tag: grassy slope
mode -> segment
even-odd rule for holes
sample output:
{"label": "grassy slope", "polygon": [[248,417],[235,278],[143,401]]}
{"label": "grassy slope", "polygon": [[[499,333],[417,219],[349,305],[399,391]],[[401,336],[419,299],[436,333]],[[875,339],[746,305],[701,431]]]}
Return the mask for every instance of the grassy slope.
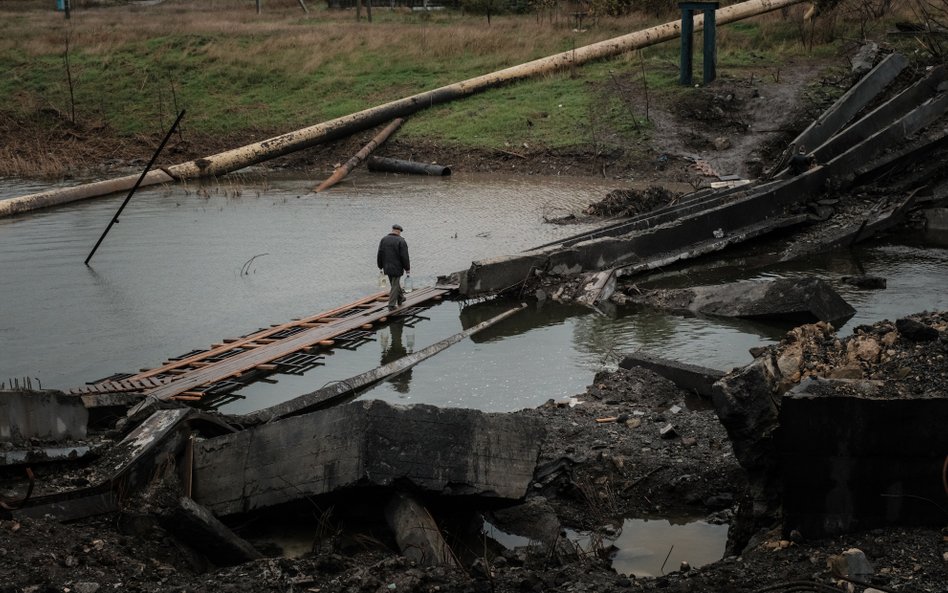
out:
{"label": "grassy slope", "polygon": [[[329,11],[312,5],[307,16],[290,0],[267,1],[263,15],[256,15],[251,3],[219,0],[171,0],[152,7],[117,6],[76,10],[69,22],[44,4],[6,3],[0,9],[0,68],[9,74],[0,78],[0,119],[49,126],[49,114],[58,112],[58,123],[70,117],[71,106],[63,56],[68,37],[77,126],[120,138],[162,134],[179,108],[187,108],[186,129],[198,137],[213,135],[248,140],[305,126],[385,102],[673,19],[600,19],[583,32],[573,31],[565,19],[539,22],[535,15],[494,17],[489,28],[484,18],[444,12],[426,14],[376,9],[373,23],[355,22],[353,12]],[[399,136],[473,148],[538,147],[551,149],[641,144],[649,132],[637,126],[643,106],[628,104],[609,91],[642,87],[641,72],[645,72],[651,95],[657,102],[682,91],[677,85],[678,44],[673,42],[559,74],[517,84],[428,110],[411,118]],[[793,7],[786,17],[776,13],[719,28],[719,73],[765,75],[778,69],[783,61],[834,51],[830,46],[805,49],[798,24],[802,7]]]}

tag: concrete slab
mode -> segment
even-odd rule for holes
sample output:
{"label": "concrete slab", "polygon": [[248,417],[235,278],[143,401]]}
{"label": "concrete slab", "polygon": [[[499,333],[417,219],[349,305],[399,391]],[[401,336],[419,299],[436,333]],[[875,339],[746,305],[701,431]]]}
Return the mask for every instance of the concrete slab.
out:
{"label": "concrete slab", "polygon": [[712,385],[726,374],[723,371],[666,359],[645,352],[639,351],[627,355],[619,364],[620,368],[631,369],[637,367],[646,368],[671,381],[680,388],[688,390],[708,398],[712,396]]}
{"label": "concrete slab", "polygon": [[856,312],[828,283],[818,278],[788,278],[767,282],[741,282],[721,285],[701,286],[684,289],[646,291],[630,300],[639,303],[676,312],[795,323],[799,324],[820,321],[839,323],[851,317]]}
{"label": "concrete slab", "polygon": [[79,398],[68,396],[58,391],[40,391],[13,390],[0,392],[0,441],[7,441],[17,444],[27,443],[31,439],[38,439],[44,441],[60,441],[81,440],[86,437],[88,418],[88,413]]}
{"label": "concrete slab", "polygon": [[248,542],[236,534],[206,509],[189,498],[184,497],[179,500],[178,505],[170,515],[162,521],[162,525],[182,541],[198,550],[217,566],[232,566],[260,558],[264,556]]}
{"label": "concrete slab", "polygon": [[945,500],[942,477],[945,454],[948,448],[948,398],[880,399],[853,396],[848,384],[827,380],[811,380],[803,383],[783,397],[779,415],[780,430],[779,449],[783,478],[783,514],[785,532],[796,528],[806,539],[890,525],[927,525],[939,527],[944,526],[944,511],[931,501]]}
{"label": "concrete slab", "polygon": [[926,234],[929,238],[936,239],[941,244],[948,244],[948,208],[932,208],[924,211],[926,223]]}
{"label": "concrete slab", "polygon": [[544,430],[541,424],[504,414],[488,414],[466,409],[444,409],[427,405],[395,406],[379,401],[359,401],[313,413],[289,418],[244,431],[199,442],[195,448],[193,498],[219,516],[261,508],[354,486],[390,486],[396,482],[409,482],[417,488],[444,495],[475,495],[503,499],[518,499],[524,496],[532,478]]}

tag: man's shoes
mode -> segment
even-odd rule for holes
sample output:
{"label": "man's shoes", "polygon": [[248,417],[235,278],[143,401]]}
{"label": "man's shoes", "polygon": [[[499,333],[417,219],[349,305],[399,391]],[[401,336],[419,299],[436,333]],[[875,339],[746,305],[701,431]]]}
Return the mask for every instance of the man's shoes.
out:
{"label": "man's shoes", "polygon": [[395,310],[396,308],[397,307],[389,306],[387,308],[390,312]]}

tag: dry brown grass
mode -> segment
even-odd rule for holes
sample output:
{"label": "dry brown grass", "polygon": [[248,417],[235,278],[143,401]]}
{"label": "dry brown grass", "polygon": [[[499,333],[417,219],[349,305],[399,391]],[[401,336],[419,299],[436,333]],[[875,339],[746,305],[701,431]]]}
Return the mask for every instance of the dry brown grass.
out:
{"label": "dry brown grass", "polygon": [[[492,56],[511,63],[566,49],[563,39],[574,39],[577,46],[640,28],[647,22],[641,17],[601,20],[597,26],[583,33],[573,33],[565,20],[553,24],[529,18],[502,16],[493,18],[490,28],[480,20],[447,15],[426,20],[402,13],[382,19],[389,11],[377,9],[375,23],[355,22],[350,11],[311,10],[309,18],[304,16],[297,5],[268,3],[264,14],[257,15],[251,3],[216,0],[197,2],[170,0],[160,5],[142,8],[124,5],[75,11],[69,22],[52,10],[25,11],[0,6],[0,51],[15,48],[31,57],[61,53],[66,33],[70,35],[74,46],[94,55],[108,55],[128,44],[145,39],[173,36],[196,36],[213,38],[207,54],[212,58],[256,63],[262,60],[275,60],[287,68],[317,68],[328,60],[359,52],[384,53],[397,46],[402,56],[425,60],[457,56]],[[249,38],[255,40],[251,46],[242,42]]]}

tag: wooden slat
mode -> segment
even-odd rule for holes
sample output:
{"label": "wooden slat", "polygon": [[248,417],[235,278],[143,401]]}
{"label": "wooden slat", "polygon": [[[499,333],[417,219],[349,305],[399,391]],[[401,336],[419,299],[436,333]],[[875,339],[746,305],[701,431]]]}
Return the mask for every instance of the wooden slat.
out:
{"label": "wooden slat", "polygon": [[[270,328],[257,331],[243,338],[223,340],[226,344],[218,348],[213,348],[208,351],[197,354],[178,361],[167,361],[159,367],[133,377],[140,378],[169,372],[173,369],[186,368],[191,362],[198,361],[217,355],[246,343],[269,336],[282,330],[298,326],[298,322],[290,322],[283,324],[276,324]],[[333,319],[333,315],[347,311],[364,303],[371,303],[387,297],[387,293],[376,293],[353,302],[300,320],[300,322],[315,322],[324,318]]]}
{"label": "wooden slat", "polygon": [[[353,315],[330,324],[305,330],[287,338],[259,348],[242,352],[216,363],[187,374],[165,385],[145,392],[165,400],[191,390],[199,386],[209,384],[273,361],[279,358],[352,330],[377,321],[388,314],[387,309],[382,305],[361,315]],[[414,291],[407,296],[405,306],[414,306],[446,293],[448,289],[430,287]]]}

